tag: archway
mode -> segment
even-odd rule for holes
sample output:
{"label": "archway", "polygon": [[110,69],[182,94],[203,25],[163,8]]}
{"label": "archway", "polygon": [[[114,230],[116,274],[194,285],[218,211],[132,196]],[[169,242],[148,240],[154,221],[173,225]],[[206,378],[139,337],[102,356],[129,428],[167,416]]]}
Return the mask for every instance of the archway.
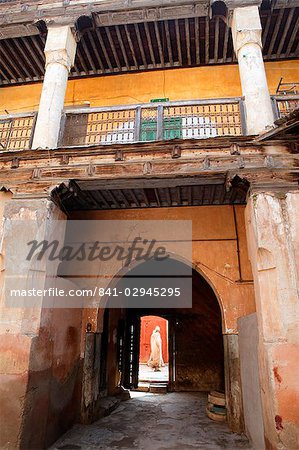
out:
{"label": "archway", "polygon": [[[164,307],[163,298],[159,305],[155,304],[153,309],[143,303],[139,309],[134,302],[134,308],[130,308],[130,297],[124,298],[123,308],[110,310],[110,318],[113,329],[110,340],[114,342],[114,353],[110,347],[110,373],[109,377],[115,380],[119,380],[116,371],[121,379],[117,382],[128,388],[137,388],[139,375],[141,318],[145,316],[159,316],[169,321],[169,378],[168,391],[207,391],[217,389],[224,389],[224,363],[221,310],[216,296],[211,286],[196,270],[188,267],[191,283],[190,287],[184,291],[186,296],[192,295],[192,307],[178,304],[170,308]],[[139,282],[140,273],[146,273],[146,262],[131,269],[121,278],[114,282],[113,287],[117,286],[119,291],[124,291],[127,280]],[[169,279],[176,283],[180,282],[180,275],[185,264],[180,261],[172,260],[168,273]],[[142,283],[145,288],[153,287],[153,279],[142,276]],[[113,300],[109,299],[106,307],[113,305]],[[113,360],[115,364],[115,373],[113,373]],[[123,348],[119,351],[120,341]],[[118,334],[122,329],[122,336]],[[118,359],[121,353],[121,361]]]}

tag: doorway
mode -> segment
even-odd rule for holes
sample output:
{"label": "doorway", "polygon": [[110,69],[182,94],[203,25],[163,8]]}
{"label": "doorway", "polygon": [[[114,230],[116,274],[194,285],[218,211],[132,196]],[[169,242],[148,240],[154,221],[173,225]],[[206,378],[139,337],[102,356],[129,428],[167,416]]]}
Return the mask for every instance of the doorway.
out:
{"label": "doorway", "polygon": [[138,388],[144,388],[153,383],[163,383],[168,385],[169,379],[169,354],[168,345],[169,335],[168,320],[162,317],[153,315],[141,317],[140,324],[140,335],[139,358],[139,367]]}
{"label": "doorway", "polygon": [[[125,322],[124,355],[122,373],[122,383],[126,388],[135,389],[142,387],[142,383],[150,383],[154,381],[167,384],[168,391],[208,391],[219,390],[224,391],[224,355],[221,312],[217,298],[211,287],[203,277],[193,268],[192,273],[192,282],[190,287],[192,298],[192,308],[160,308],[126,309]],[[153,331],[156,326],[160,327],[161,340],[164,351],[163,362],[167,364],[155,373],[153,367],[146,366],[150,358],[150,342]],[[136,269],[130,270],[130,275],[134,274]]]}

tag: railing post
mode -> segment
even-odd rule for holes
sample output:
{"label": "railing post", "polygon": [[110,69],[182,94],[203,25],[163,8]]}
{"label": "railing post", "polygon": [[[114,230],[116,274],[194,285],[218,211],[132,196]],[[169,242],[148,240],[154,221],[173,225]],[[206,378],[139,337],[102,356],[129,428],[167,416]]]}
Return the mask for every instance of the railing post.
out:
{"label": "railing post", "polygon": [[277,100],[276,99],[272,97],[271,99],[272,103],[272,107],[275,119],[278,119],[280,116]]}
{"label": "railing post", "polygon": [[163,105],[159,105],[157,109],[157,134],[156,139],[159,140],[163,140],[164,130],[163,124],[164,118],[164,110]]}
{"label": "railing post", "polygon": [[244,102],[244,100],[243,98],[239,100],[239,104],[240,118],[241,129],[242,135],[246,135],[247,133],[246,118],[246,114]]}
{"label": "railing post", "polygon": [[134,141],[137,142],[140,140],[141,122],[141,108],[139,105],[136,109],[135,121],[134,134]]}
{"label": "railing post", "polygon": [[33,148],[32,147],[33,141],[35,130],[35,129],[37,118],[38,113],[36,112],[34,115],[32,126],[31,134],[29,142],[29,149]]}
{"label": "railing post", "polygon": [[64,134],[66,121],[67,119],[67,114],[64,112],[63,112],[61,117],[59,133],[58,137],[58,141],[57,145],[58,147],[63,145]]}

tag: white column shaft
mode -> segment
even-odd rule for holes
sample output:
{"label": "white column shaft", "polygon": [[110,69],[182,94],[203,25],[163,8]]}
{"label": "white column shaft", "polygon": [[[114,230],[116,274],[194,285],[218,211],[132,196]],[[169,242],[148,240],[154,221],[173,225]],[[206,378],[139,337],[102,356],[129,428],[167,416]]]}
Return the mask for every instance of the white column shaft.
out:
{"label": "white column shaft", "polygon": [[258,134],[268,127],[273,125],[274,117],[263,60],[262,53],[261,33],[262,31],[258,8],[257,6],[251,6],[247,7],[237,8],[233,11],[232,28],[234,47],[238,60],[242,91],[245,101],[246,120],[247,128],[247,134]]}
{"label": "white column shaft", "polygon": [[34,135],[32,148],[53,148],[57,147],[61,121],[61,117],[63,109],[69,71],[74,62],[76,47],[76,43],[69,26],[49,28],[45,50],[46,60],[46,68],[35,131]]}

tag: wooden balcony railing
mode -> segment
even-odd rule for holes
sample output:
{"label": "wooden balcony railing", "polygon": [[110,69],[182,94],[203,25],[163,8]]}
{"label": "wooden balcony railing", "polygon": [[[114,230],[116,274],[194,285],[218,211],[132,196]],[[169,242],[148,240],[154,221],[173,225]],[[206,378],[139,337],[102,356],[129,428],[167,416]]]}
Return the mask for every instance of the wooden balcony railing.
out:
{"label": "wooden balcony railing", "polygon": [[121,143],[144,142],[173,139],[185,139],[189,138],[202,139],[218,136],[235,135],[241,135],[243,131],[241,99],[222,99],[201,101],[150,103],[137,106],[130,106],[103,108],[87,108],[68,112],[65,117],[64,130],[61,145],[68,146]]}
{"label": "wooden balcony railing", "polygon": [[299,96],[298,94],[294,94],[292,95],[276,95],[272,97],[272,98],[274,105],[275,112],[276,118],[280,118],[285,116],[296,109],[299,108]]}
{"label": "wooden balcony railing", "polygon": [[[62,118],[59,146],[77,146],[142,142],[176,139],[205,139],[220,136],[237,136],[246,134],[243,106],[243,100],[239,98],[230,98],[197,101],[150,103],[141,105],[120,106],[100,108],[84,108],[65,111]],[[0,116],[0,151],[26,150],[31,148],[34,128],[37,113],[27,113],[14,115]],[[299,106],[299,95],[277,96],[272,97],[274,110],[277,118],[287,114]]]}
{"label": "wooden balcony railing", "polygon": [[36,117],[36,113],[24,113],[22,114],[11,115],[5,116],[0,116],[0,151],[26,150],[30,148],[32,142],[34,127]]}

